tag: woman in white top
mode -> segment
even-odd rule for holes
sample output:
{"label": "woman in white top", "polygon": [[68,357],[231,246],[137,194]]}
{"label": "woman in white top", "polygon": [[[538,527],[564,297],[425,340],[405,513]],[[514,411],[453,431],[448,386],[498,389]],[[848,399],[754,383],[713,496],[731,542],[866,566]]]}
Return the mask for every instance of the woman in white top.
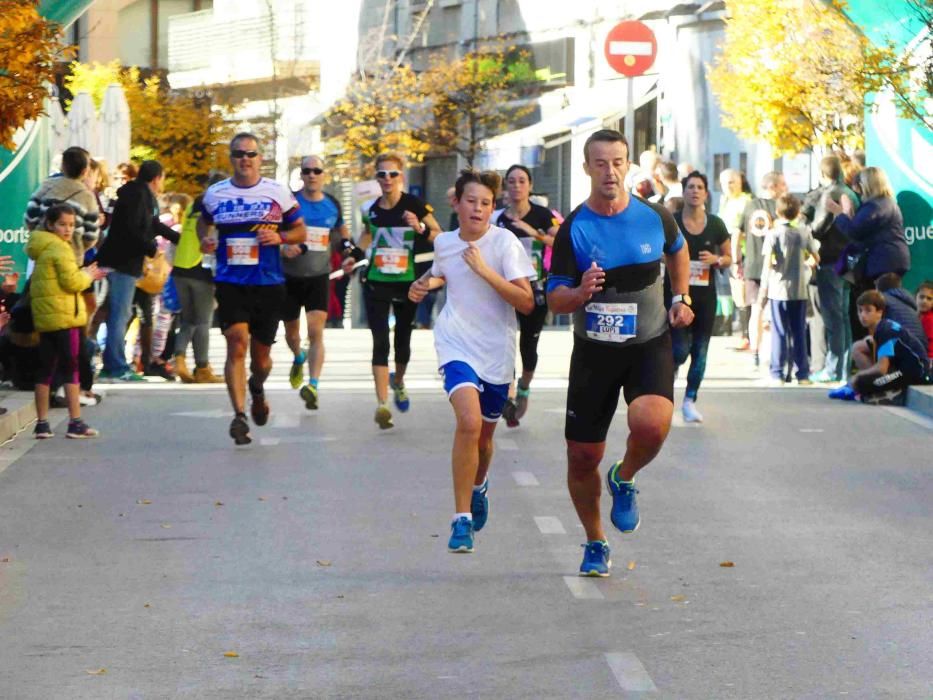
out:
{"label": "woman in white top", "polygon": [[514,376],[516,323],[515,310],[529,314],[535,304],[529,280],[535,278],[535,272],[520,242],[510,231],[489,224],[501,179],[496,173],[463,170],[455,184],[456,210],[461,228],[441,234],[434,242],[435,251],[432,269],[411,285],[408,299],[418,303],[428,292],[447,284],[447,301],[434,327],[435,345],[446,391],[455,413],[457,424],[452,452],[455,513],[448,549],[452,552],[473,552],[473,533],[482,528],[487,518],[488,508],[486,475],[493,455],[493,434],[508,396],[509,385]]}

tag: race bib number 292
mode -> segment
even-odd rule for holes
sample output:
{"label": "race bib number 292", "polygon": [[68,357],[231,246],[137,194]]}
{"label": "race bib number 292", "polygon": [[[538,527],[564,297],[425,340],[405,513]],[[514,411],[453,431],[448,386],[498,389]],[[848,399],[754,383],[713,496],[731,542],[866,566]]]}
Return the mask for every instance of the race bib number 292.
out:
{"label": "race bib number 292", "polygon": [[608,342],[620,343],[635,337],[637,333],[637,303],[597,303],[586,304],[586,334],[588,338]]}

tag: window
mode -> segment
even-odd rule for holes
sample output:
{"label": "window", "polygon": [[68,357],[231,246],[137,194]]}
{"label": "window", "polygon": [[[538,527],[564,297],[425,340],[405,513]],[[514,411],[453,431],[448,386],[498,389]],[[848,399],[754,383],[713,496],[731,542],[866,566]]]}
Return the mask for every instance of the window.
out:
{"label": "window", "polygon": [[721,189],[719,181],[719,177],[723,170],[729,169],[731,158],[729,153],[721,153],[719,154],[714,154],[713,161],[713,178],[714,190],[720,193]]}
{"label": "window", "polygon": [[739,157],[739,169],[747,178],[748,172],[748,152],[740,152]]}

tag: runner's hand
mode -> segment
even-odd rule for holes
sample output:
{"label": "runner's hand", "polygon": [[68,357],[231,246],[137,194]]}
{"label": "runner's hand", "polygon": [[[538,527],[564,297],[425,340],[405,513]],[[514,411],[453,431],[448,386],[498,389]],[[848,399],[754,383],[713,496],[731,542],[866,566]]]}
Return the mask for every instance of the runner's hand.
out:
{"label": "runner's hand", "polygon": [[712,265],[717,264],[718,256],[708,251],[701,251],[699,254],[699,260],[707,265]]}
{"label": "runner's hand", "polygon": [[422,226],[416,214],[412,212],[405,210],[402,215],[403,221],[417,232],[422,232]]}
{"label": "runner's hand", "polygon": [[356,262],[352,256],[348,256],[341,262],[341,267],[345,275],[348,276],[352,275],[354,268],[355,262]]}
{"label": "runner's hand", "polygon": [[415,303],[420,303],[426,296],[430,290],[427,284],[420,278],[411,283],[408,293],[409,300]]}
{"label": "runner's hand", "polygon": [[535,239],[539,239],[541,235],[538,231],[529,224],[519,219],[512,219],[512,224],[517,228],[525,233],[526,235]]}
{"label": "runner's hand", "polygon": [[206,237],[201,240],[201,249],[202,253],[210,254],[216,252],[218,245],[218,239],[215,237]]}
{"label": "runner's hand", "polygon": [[257,230],[257,240],[260,245],[282,245],[282,238],[277,224],[266,224],[264,225],[260,225]]}
{"label": "runner's hand", "polygon": [[295,258],[299,256],[301,252],[300,246],[296,245],[288,244],[282,246],[282,252],[283,256],[289,259]]}
{"label": "runner's hand", "polygon": [[0,272],[7,272],[12,271],[13,267],[13,260],[11,256],[7,255],[0,255]]}
{"label": "runner's hand", "polygon": [[686,304],[679,302],[673,304],[669,312],[669,321],[672,328],[681,328],[689,326],[694,321],[694,311]]}
{"label": "runner's hand", "polygon": [[478,247],[473,242],[469,242],[467,247],[462,254],[463,259],[470,268],[477,274],[485,279],[489,270]]}
{"label": "runner's hand", "polygon": [[602,291],[605,280],[605,271],[594,261],[589,269],[583,274],[580,286],[577,289],[584,303],[590,300],[594,294]]}

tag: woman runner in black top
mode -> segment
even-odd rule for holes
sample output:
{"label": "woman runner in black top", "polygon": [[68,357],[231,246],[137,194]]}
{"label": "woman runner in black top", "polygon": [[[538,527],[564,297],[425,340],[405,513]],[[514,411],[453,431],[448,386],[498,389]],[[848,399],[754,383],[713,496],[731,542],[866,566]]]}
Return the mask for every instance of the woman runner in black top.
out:
{"label": "woman runner in black top", "polygon": [[505,182],[509,204],[507,208],[493,213],[493,224],[510,230],[519,238],[537,273],[537,280],[532,283],[536,306],[530,315],[516,311],[520,329],[519,345],[522,363],[522,373],[514,395],[510,397],[502,412],[508,427],[516,427],[527,410],[531,382],[538,362],[537,345],[548,312],[545,294],[546,272],[544,268],[544,249],[552,245],[559,225],[551,211],[529,201],[533,181],[529,169],[516,163],[506,171]]}
{"label": "woman runner in black top", "polygon": [[679,368],[689,356],[691,360],[682,410],[684,422],[702,422],[703,418],[695,406],[699,387],[704,376],[708,349],[716,313],[717,300],[713,269],[728,269],[731,264],[730,236],[724,222],[717,216],[705,213],[709,195],[706,176],[694,170],[683,181],[684,208],[674,217],[687,242],[690,255],[690,293],[695,319],[689,327],[672,329],[672,342],[675,366]]}

